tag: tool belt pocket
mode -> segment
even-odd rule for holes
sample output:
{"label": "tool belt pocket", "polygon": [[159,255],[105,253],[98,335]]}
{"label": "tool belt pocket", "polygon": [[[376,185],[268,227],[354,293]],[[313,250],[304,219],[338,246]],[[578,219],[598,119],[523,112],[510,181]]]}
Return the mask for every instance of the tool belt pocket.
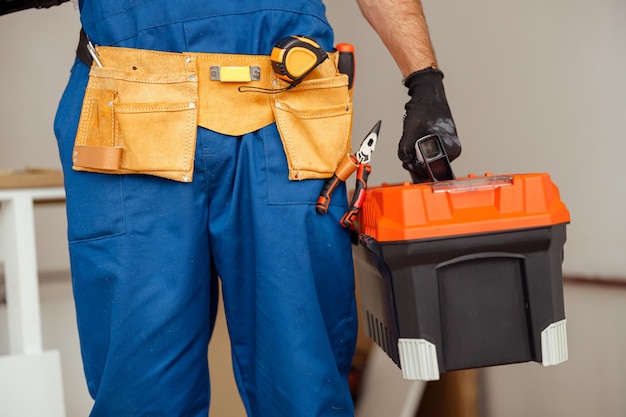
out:
{"label": "tool belt pocket", "polygon": [[341,160],[350,150],[352,115],[352,104],[347,75],[336,73],[334,76],[310,79],[309,77],[295,88],[273,95],[274,104],[273,109],[276,122],[287,158],[289,170],[289,180],[298,180],[331,177]]}
{"label": "tool belt pocket", "polygon": [[[136,173],[153,175],[184,182],[191,182],[197,129],[197,75],[193,71],[167,72],[169,68],[179,69],[157,59],[152,69],[147,59],[144,63],[141,59],[135,62],[124,60],[131,63],[128,68],[118,66],[92,67],[83,103],[73,154],[73,170],[115,174]],[[105,55],[101,57],[105,65],[116,57]]]}

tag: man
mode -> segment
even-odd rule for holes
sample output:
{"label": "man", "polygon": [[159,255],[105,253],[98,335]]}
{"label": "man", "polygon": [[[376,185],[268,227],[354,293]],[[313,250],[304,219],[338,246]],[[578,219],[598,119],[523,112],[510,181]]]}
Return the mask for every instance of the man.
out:
{"label": "man", "polygon": [[[332,51],[335,40],[321,0],[142,0],[79,0],[83,30],[96,47],[89,56],[83,41],[59,106],[55,126],[65,178],[71,265],[82,353],[89,391],[95,401],[91,416],[206,416],[210,400],[206,353],[215,314],[217,277],[221,280],[236,380],[248,416],[353,416],[353,407],[347,382],[357,329],[349,233],[338,224],[347,207],[344,187],[336,191],[327,214],[318,215],[314,207],[330,168],[299,169],[297,143],[302,135],[289,136],[294,125],[283,121],[297,113],[290,98],[317,85],[344,83],[340,74],[304,81],[300,89],[280,80],[280,90],[264,83],[268,75],[261,63],[260,87],[241,90],[242,80],[228,83],[220,65],[211,65],[216,81],[197,68],[214,59],[237,59],[232,55],[246,55],[262,63],[281,39],[298,34],[315,40],[323,50]],[[416,182],[425,179],[425,170],[415,159],[414,142],[430,132],[440,134],[451,158],[457,157],[460,148],[419,0],[358,0],[361,11],[389,49],[404,77],[411,99],[407,105],[399,157]],[[110,157],[122,168],[132,158],[150,163],[184,151],[192,170],[179,176],[170,169],[110,169]],[[185,88],[189,99],[176,104],[137,100],[130,104],[117,84],[131,83],[127,90],[160,99],[159,88]],[[153,151],[179,131],[194,148]],[[260,113],[238,105],[207,105],[224,94],[260,108]],[[132,145],[94,143],[107,135],[135,141]],[[261,119],[249,132],[236,129],[259,118],[258,114],[273,115],[269,123]],[[349,135],[328,146],[342,153]],[[170,60],[186,69],[174,75],[160,72],[171,69]],[[326,59],[315,72],[327,71],[332,60]],[[144,152],[128,156],[130,145]],[[189,79],[174,79],[190,68]],[[329,162],[323,153],[313,164]],[[85,152],[98,158],[84,162]],[[348,96],[341,85],[337,96]],[[162,108],[173,115],[158,113]]]}

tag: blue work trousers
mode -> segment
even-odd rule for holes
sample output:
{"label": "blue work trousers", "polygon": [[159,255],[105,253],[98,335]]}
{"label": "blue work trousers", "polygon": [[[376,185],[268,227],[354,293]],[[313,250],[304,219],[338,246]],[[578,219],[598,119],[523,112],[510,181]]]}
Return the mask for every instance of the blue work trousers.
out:
{"label": "blue work trousers", "polygon": [[[95,399],[91,417],[161,416],[166,417],[207,417],[210,395],[207,350],[215,316],[217,279],[221,280],[236,381],[249,417],[290,417],[353,416],[353,408],[347,381],[356,335],[356,320],[352,263],[349,233],[338,223],[347,206],[344,187],[336,190],[328,214],[318,215],[314,207],[324,180],[289,181],[285,154],[275,124],[239,137],[226,136],[198,127],[193,183],[185,183],[144,175],[112,175],[72,171],[72,149],[89,69],[77,60],[59,106],[55,126],[65,178],[72,277],[83,361],[90,395]],[[156,50],[161,34],[170,40],[167,48],[211,52],[195,37],[198,27],[216,28],[210,23],[193,21],[185,32],[179,23],[138,32],[132,47],[148,39],[146,46]],[[328,45],[333,35],[318,17],[304,17],[285,12],[285,27],[275,31],[277,35],[319,27]],[[267,22],[268,14],[261,13],[258,20]],[[233,35],[233,43],[242,44],[240,37]],[[234,22],[230,17],[224,25],[231,26]],[[262,52],[234,50],[230,52]]]}

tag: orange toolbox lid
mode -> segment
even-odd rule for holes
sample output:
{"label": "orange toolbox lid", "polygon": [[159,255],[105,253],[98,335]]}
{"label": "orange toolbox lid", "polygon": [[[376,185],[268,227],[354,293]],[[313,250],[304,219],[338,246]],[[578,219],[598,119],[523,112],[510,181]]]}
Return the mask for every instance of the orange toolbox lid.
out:
{"label": "orange toolbox lid", "polygon": [[571,221],[569,211],[561,200],[558,189],[547,173],[537,173],[494,176],[488,173],[483,176],[470,175],[456,180],[416,184],[408,183],[368,188],[359,217],[358,231],[366,234],[381,242],[406,241],[462,235],[480,234],[529,228],[546,227]]}

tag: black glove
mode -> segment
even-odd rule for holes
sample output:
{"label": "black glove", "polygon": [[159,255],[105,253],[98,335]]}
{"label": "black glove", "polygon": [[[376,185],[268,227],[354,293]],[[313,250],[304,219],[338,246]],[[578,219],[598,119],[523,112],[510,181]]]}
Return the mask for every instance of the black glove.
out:
{"label": "black glove", "polygon": [[4,15],[22,10],[33,8],[50,8],[48,7],[59,5],[70,0],[0,0],[0,15]]}
{"label": "black glove", "polygon": [[425,166],[416,159],[415,143],[419,139],[430,134],[438,135],[450,161],[458,157],[461,151],[461,146],[453,119],[447,102],[443,85],[443,73],[439,70],[430,67],[411,73],[403,83],[409,88],[408,94],[412,98],[405,106],[403,133],[399,143],[398,156],[402,162],[405,169],[409,170],[414,183],[430,181],[429,175]]}

